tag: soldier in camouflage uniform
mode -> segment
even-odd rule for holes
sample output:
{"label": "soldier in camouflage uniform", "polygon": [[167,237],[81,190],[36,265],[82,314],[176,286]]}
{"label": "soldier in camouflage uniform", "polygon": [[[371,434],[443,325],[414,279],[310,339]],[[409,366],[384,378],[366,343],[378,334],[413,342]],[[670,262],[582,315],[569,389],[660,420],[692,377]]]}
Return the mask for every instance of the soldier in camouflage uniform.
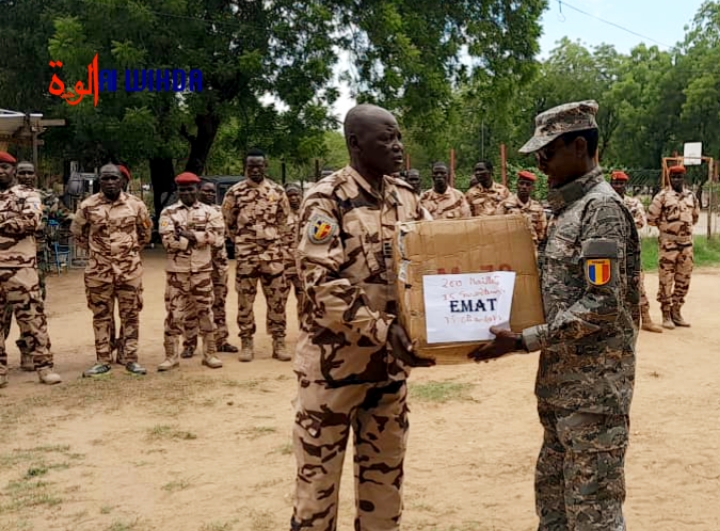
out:
{"label": "soldier in camouflage uniform", "polygon": [[422,192],[422,187],[421,178],[419,170],[415,169],[411,169],[407,171],[405,179],[407,183],[411,186],[417,195],[420,195]]}
{"label": "soldier in camouflage uniform", "polygon": [[86,377],[98,376],[110,372],[112,363],[111,346],[112,314],[116,297],[121,321],[123,352],[126,370],[132,374],[143,375],[147,372],[138,362],[139,316],[143,306],[142,291],[142,278],[143,270],[140,251],[151,239],[152,222],[143,200],[122,191],[122,171],[116,165],[108,164],[101,168],[99,180],[100,192],[89,197],[80,204],[70,228],[77,246],[88,251],[88,260],[84,275],[84,279],[88,308],[92,311],[97,363],[82,374]]}
{"label": "soldier in camouflage uniform", "polygon": [[289,294],[291,289],[294,289],[297,305],[298,324],[300,321],[304,294],[301,282],[297,272],[296,261],[297,237],[297,228],[299,220],[298,214],[302,200],[302,189],[298,184],[290,183],[285,188],[290,208],[289,214],[287,220],[287,228],[284,234],[283,250],[285,253],[285,264],[284,268],[285,284],[283,295],[286,307]]}
{"label": "soldier in camouflage uniform", "polygon": [[420,197],[420,204],[429,212],[433,219],[461,219],[471,217],[470,208],[462,192],[448,185],[448,169],[446,164],[440,162],[433,164],[433,189],[423,192]]}
{"label": "soldier in camouflage uniform", "polygon": [[[36,244],[35,236],[41,224],[42,208],[40,196],[33,190],[25,186],[17,185],[15,174],[16,168],[16,159],[6,152],[0,152],[0,309],[9,305],[16,308],[16,319],[22,333],[25,347],[32,353],[34,367],[41,383],[56,384],[61,382],[61,377],[53,371],[53,356],[49,348],[49,339],[43,301],[41,296],[37,268]],[[5,347],[5,336],[2,332],[0,344],[0,387],[7,386],[7,355]]]}
{"label": "soldier in camouflage uniform", "polygon": [[473,217],[486,216],[492,216],[501,202],[510,197],[510,192],[506,187],[493,181],[493,164],[489,161],[482,161],[477,163],[474,169],[474,176],[477,180],[478,184],[469,189],[466,193],[466,198],[470,206],[471,212]]}
{"label": "soldier in camouflage uniform", "polygon": [[535,480],[536,505],[540,531],[626,531],[622,507],[625,497],[624,462],[629,434],[629,412],[634,388],[637,332],[639,324],[640,270],[640,243],[634,220],[620,198],[605,180],[601,169],[594,162],[598,139],[596,120],[597,103],[590,101],[563,105],[540,114],[536,119],[536,135],[521,149],[521,153],[535,153],[540,169],[550,177],[548,200],[553,212],[547,239],[540,251],[542,295],[547,323],[529,328],[519,334],[493,327],[494,342],[480,348],[471,356],[478,360],[487,360],[499,357],[510,351],[541,352],[535,389],[540,419],[544,429],[544,440],[537,464]]}
{"label": "soldier in camouflage uniform", "polygon": [[659,264],[659,289],[657,299],[661,306],[663,317],[663,328],[690,327],[681,314],[681,310],[688,292],[694,263],[693,244],[693,229],[699,218],[700,205],[693,192],[684,187],[686,171],[682,165],[669,168],[671,187],[661,190],[653,200],[648,210],[647,223],[658,228],[660,249]]}
{"label": "soldier in camouflage uniform", "polygon": [[528,171],[522,171],[518,173],[517,186],[517,193],[512,195],[507,199],[501,202],[495,212],[495,215],[505,215],[515,213],[520,213],[524,215],[526,219],[534,241],[536,248],[545,240],[547,227],[547,219],[542,205],[531,197],[537,179],[536,175]]}
{"label": "soldier in camouflage uniform", "polygon": [[[647,224],[644,207],[639,198],[626,195],[626,189],[629,179],[628,175],[621,171],[616,171],[611,173],[611,186],[620,196],[633,217],[638,231],[642,230]],[[649,301],[647,297],[644,285],[644,274],[641,273],[640,292],[640,303],[642,330],[657,333],[662,333],[662,328],[654,323],[651,318],[649,312]]]}
{"label": "soldier in camouflage uniform", "polygon": [[289,212],[288,200],[283,188],[266,177],[267,162],[262,151],[253,149],[247,156],[245,162],[245,180],[236,184],[227,191],[222,207],[228,235],[235,238],[236,270],[236,288],[238,295],[238,312],[237,321],[242,344],[239,360],[245,362],[252,361],[254,355],[253,336],[256,330],[253,308],[259,279],[267,304],[267,333],[273,337],[273,358],[282,361],[291,361],[285,345],[286,323],[283,293],[286,288],[283,272],[285,259],[282,247],[283,233],[287,228],[287,219]]}
{"label": "soldier in camouflage uniform", "polygon": [[217,347],[215,336],[216,328],[212,309],[214,296],[212,251],[215,246],[224,245],[222,216],[214,207],[197,201],[199,178],[188,171],[175,177],[180,201],[164,209],[159,218],[159,232],[167,254],[165,299],[167,315],[165,323],[164,344],[166,359],[158,367],[158,371],[166,371],[179,367],[179,340],[184,325],[189,315],[198,315],[200,333],[203,339],[203,365],[213,369],[222,367],[222,362],[216,357]]}
{"label": "soldier in camouflage uniform", "polygon": [[[229,265],[223,224],[223,234],[211,248],[212,264],[213,303],[212,308],[214,322],[216,326],[215,337],[218,352],[237,353],[239,349],[228,342],[229,334],[226,319],[226,300],[228,292],[228,277]],[[198,316],[196,312],[189,312],[184,323],[184,340],[182,358],[191,358],[194,354],[197,345],[198,331]],[[205,205],[210,206],[222,215],[221,207],[216,204],[217,198],[217,188],[213,182],[202,182],[198,194],[198,200]]]}
{"label": "soldier in camouflage uniform", "polygon": [[356,500],[355,530],[398,531],[402,512],[403,464],[408,430],[407,379],[411,366],[432,364],[413,357],[410,342],[398,321],[391,248],[396,222],[429,218],[411,187],[403,180],[387,177],[402,165],[403,148],[396,119],[387,111],[371,105],[360,105],[350,111],[345,120],[345,135],[350,155],[351,165],[318,182],[308,194],[300,210],[298,270],[307,294],[294,366],[299,382],[293,440],[298,467],[291,530],[328,531],[336,530],[340,479],[350,429],[354,431]]}

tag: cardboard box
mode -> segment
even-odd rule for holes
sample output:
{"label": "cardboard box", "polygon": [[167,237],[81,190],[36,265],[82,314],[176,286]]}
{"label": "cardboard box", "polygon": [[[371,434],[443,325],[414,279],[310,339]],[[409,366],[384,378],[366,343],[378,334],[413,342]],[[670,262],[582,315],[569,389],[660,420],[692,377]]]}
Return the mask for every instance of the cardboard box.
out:
{"label": "cardboard box", "polygon": [[393,243],[393,254],[396,273],[399,318],[413,342],[416,354],[421,357],[435,359],[437,364],[455,364],[472,362],[467,357],[481,342],[428,343],[423,288],[423,275],[475,273],[498,271],[512,271],[516,273],[509,327],[514,331],[521,332],[524,328],[544,323],[544,316],[535,251],[530,231],[523,216],[519,214],[510,215],[456,220],[439,220],[399,223]]}

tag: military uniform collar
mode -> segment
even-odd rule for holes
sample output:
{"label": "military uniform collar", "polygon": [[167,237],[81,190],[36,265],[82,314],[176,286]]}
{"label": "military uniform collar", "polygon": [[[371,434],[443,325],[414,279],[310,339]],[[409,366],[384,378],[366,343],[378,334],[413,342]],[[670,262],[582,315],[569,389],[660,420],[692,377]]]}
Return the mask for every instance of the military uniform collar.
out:
{"label": "military uniform collar", "polygon": [[178,201],[180,207],[183,208],[190,210],[191,209],[199,209],[202,203],[198,200],[197,200],[192,204],[194,205],[189,206],[185,205],[182,201]]}
{"label": "military uniform collar", "polygon": [[264,176],[262,181],[260,183],[256,183],[249,177],[246,178],[247,183],[248,181],[248,186],[255,188],[267,187],[268,185],[268,180],[269,180],[267,176]]}
{"label": "military uniform collar", "polygon": [[102,201],[103,202],[111,204],[121,203],[125,203],[127,199],[127,194],[123,191],[121,190],[119,196],[118,194],[118,198],[114,201],[109,198],[102,192],[99,193],[100,197]]}
{"label": "military uniform collar", "polygon": [[561,211],[586,195],[592,189],[604,180],[602,168],[598,166],[585,175],[557,189],[552,189],[548,191],[547,199],[550,207],[555,215]]}
{"label": "military uniform collar", "polygon": [[387,201],[390,205],[395,206],[401,203],[400,202],[396,188],[393,184],[388,176],[383,176],[381,191],[378,193],[362,175],[349,165],[345,169],[345,173],[369,194],[381,201]]}

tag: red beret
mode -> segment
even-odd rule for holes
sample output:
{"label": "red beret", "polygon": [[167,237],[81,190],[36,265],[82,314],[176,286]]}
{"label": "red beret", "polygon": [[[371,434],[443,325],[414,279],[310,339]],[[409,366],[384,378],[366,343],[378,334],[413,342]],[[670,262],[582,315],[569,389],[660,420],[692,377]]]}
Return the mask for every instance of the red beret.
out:
{"label": "red beret", "polygon": [[518,177],[524,179],[529,180],[535,182],[537,179],[536,175],[531,172],[527,171],[521,171],[518,173]]}
{"label": "red beret", "polygon": [[190,172],[185,172],[178,175],[175,179],[175,183],[181,185],[197,184],[201,182],[200,178],[196,175]]}
{"label": "red beret", "polygon": [[615,171],[611,173],[611,178],[612,180],[623,181],[629,181],[629,179],[628,175],[621,171]]}
{"label": "red beret", "polygon": [[16,159],[11,155],[8,153],[4,151],[0,151],[0,162],[4,162],[8,163],[15,164],[17,163]]}
{"label": "red beret", "polygon": [[122,165],[118,165],[118,167],[120,171],[128,180],[132,180],[131,174],[129,170],[126,166]]}
{"label": "red beret", "polygon": [[676,165],[678,166],[673,166],[669,168],[669,172],[671,175],[674,174],[685,174],[686,170],[684,166],[682,165]]}

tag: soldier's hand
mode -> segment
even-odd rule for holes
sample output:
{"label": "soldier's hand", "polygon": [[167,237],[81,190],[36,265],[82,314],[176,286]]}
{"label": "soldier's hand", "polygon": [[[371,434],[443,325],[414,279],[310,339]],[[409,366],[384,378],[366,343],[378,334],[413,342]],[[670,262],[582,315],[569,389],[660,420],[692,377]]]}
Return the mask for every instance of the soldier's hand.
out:
{"label": "soldier's hand", "polygon": [[393,322],[388,333],[388,342],[390,343],[394,357],[410,367],[429,367],[435,365],[435,360],[420,358],[413,353],[413,348],[412,343],[409,339],[403,327],[398,322]]}
{"label": "soldier's hand", "polygon": [[522,350],[522,336],[509,330],[503,329],[496,327],[491,327],[489,331],[497,337],[490,343],[485,344],[479,347],[467,356],[477,362],[481,361],[486,362],[503,356],[511,352]]}
{"label": "soldier's hand", "polygon": [[179,232],[179,236],[186,238],[191,243],[195,243],[198,241],[197,240],[193,232],[187,230],[183,230]]}

